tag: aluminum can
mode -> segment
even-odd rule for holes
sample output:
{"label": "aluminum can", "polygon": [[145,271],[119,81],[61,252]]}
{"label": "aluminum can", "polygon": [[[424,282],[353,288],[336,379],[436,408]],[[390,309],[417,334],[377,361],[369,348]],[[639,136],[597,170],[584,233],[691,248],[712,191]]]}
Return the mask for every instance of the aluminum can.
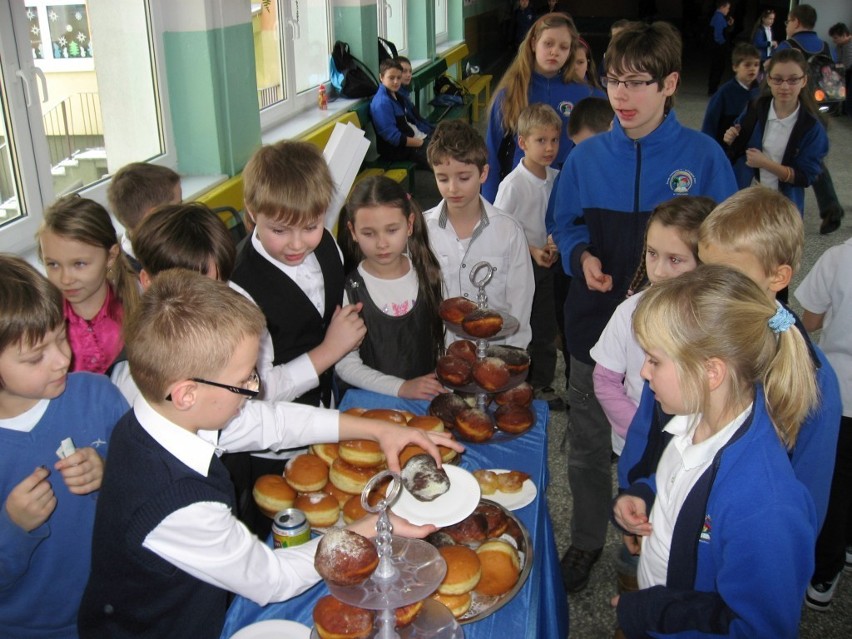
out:
{"label": "aluminum can", "polygon": [[309,541],[311,533],[310,527],[304,514],[301,510],[294,508],[288,508],[277,513],[273,519],[272,531],[273,541],[273,548],[287,548],[303,544]]}

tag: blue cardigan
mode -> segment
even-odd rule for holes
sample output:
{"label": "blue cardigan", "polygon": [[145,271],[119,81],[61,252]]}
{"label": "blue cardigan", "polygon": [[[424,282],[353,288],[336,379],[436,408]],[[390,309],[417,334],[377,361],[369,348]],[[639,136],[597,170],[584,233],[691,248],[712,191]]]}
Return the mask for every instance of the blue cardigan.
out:
{"label": "blue cardigan", "polygon": [[725,131],[731,126],[751,101],[759,96],[759,88],[756,82],[747,90],[736,78],[732,78],[721,86],[709,100],[701,129],[702,132],[714,138],[720,145],[724,145],[723,139]]}
{"label": "blue cardigan", "polygon": [[[666,584],[621,595],[617,609],[619,626],[627,637],[796,637],[801,613],[801,603],[814,566],[813,548],[816,540],[817,524],[813,503],[805,487],[795,478],[783,447],[766,412],[762,388],[757,385],[752,414],[714,458],[713,462],[689,493],[677,517],[671,545]],[[649,513],[655,494],[647,484],[639,484],[629,492],[647,500]]]}
{"label": "blue cardigan", "polygon": [[[802,215],[804,214],[804,189],[812,184],[823,171],[822,162],[828,151],[828,137],[822,124],[800,104],[799,114],[791,132],[781,163],[792,168],[794,172],[794,179],[792,183],[779,181],[779,191],[794,202]],[[764,96],[749,105],[737,119],[736,123],[741,124],[742,130],[732,146],[730,154],[733,159],[737,183],[740,189],[748,187],[755,179],[759,180],[760,170],[746,166],[745,150],[749,148],[763,149],[763,138],[772,97]]]}

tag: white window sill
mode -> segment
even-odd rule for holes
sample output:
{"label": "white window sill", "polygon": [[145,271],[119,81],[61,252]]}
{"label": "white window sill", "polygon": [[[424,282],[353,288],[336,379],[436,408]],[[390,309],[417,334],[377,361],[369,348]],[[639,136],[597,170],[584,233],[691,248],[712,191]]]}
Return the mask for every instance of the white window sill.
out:
{"label": "white window sill", "polygon": [[455,40],[451,41],[446,41],[442,43],[436,45],[436,55],[441,56],[442,54],[460,44],[464,43],[464,40]]}
{"label": "white window sill", "polygon": [[296,139],[309,130],[328,121],[332,120],[342,113],[351,110],[351,108],[362,99],[351,99],[340,98],[329,102],[327,110],[321,110],[314,106],[296,114],[282,123],[269,127],[262,132],[261,138],[262,144],[271,144],[284,139]]}

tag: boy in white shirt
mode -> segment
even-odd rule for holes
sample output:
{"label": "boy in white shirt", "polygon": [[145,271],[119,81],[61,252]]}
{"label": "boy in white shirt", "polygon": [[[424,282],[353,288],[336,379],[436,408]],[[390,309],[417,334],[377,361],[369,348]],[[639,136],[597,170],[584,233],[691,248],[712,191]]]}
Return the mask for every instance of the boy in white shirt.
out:
{"label": "boy in white shirt", "polygon": [[[534,288],[534,281],[527,243],[522,227],[513,217],[494,207],[480,196],[480,186],[488,176],[487,149],[481,135],[470,125],[460,120],[444,120],[437,126],[427,151],[428,158],[435,175],[438,189],[444,199],[436,206],[424,213],[432,248],[441,265],[448,297],[462,296],[476,302],[478,290],[470,281],[470,272],[479,262],[486,261],[495,269],[486,290],[489,308],[510,314],[518,320],[521,328],[515,333],[498,342],[527,349],[531,338],[530,319]],[[454,341],[454,335],[448,334],[448,341]]]}
{"label": "boy in white shirt", "polygon": [[557,332],[553,267],[558,258],[557,247],[545,229],[545,216],[549,199],[558,171],[550,166],[558,151],[563,121],[551,106],[535,102],[524,109],[518,118],[518,146],[525,154],[521,161],[501,182],[493,206],[514,216],[523,228],[531,257],[535,288],[530,319],[532,337],[529,346],[531,365],[528,381],[535,389],[537,397],[552,402],[558,399],[552,386],[556,365],[556,351],[555,340]]}

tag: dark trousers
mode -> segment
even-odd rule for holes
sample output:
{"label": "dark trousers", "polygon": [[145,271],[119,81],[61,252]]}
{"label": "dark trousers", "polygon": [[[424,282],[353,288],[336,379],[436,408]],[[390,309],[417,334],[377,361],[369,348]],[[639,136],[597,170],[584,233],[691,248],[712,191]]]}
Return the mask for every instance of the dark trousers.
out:
{"label": "dark trousers", "polygon": [[567,348],[565,336],[565,316],[564,307],[571,281],[571,277],[566,274],[562,265],[562,258],[561,254],[552,268],[554,273],[554,299],[556,312],[557,328],[560,340],[560,345],[564,360],[565,366],[564,372],[566,388],[568,387],[568,380],[570,376],[570,354]]}
{"label": "dark trousers", "polygon": [[556,347],[555,343],[557,331],[556,312],[554,301],[554,275],[557,265],[547,268],[540,266],[533,259],[532,263],[535,287],[530,320],[530,324],[532,336],[528,349],[530,355],[531,363],[528,381],[534,388],[538,389],[551,386],[553,382],[556,364]]}
{"label": "dark trousers", "polygon": [[817,540],[815,552],[815,569],[812,581],[816,583],[830,581],[843,569],[845,561],[845,547],[852,544],[852,417],[842,416],[836,451],[836,458],[826,518]]}
{"label": "dark trousers", "polygon": [[725,70],[726,65],[729,64],[729,48],[727,43],[721,45],[715,42],[711,45],[710,56],[710,67],[708,79],[708,95],[715,93],[720,83]]}
{"label": "dark trousers", "polygon": [[831,176],[824,162],[821,165],[822,169],[822,173],[812,184],[814,194],[817,200],[820,216],[822,218],[837,215],[842,212],[842,208],[839,202]]}

